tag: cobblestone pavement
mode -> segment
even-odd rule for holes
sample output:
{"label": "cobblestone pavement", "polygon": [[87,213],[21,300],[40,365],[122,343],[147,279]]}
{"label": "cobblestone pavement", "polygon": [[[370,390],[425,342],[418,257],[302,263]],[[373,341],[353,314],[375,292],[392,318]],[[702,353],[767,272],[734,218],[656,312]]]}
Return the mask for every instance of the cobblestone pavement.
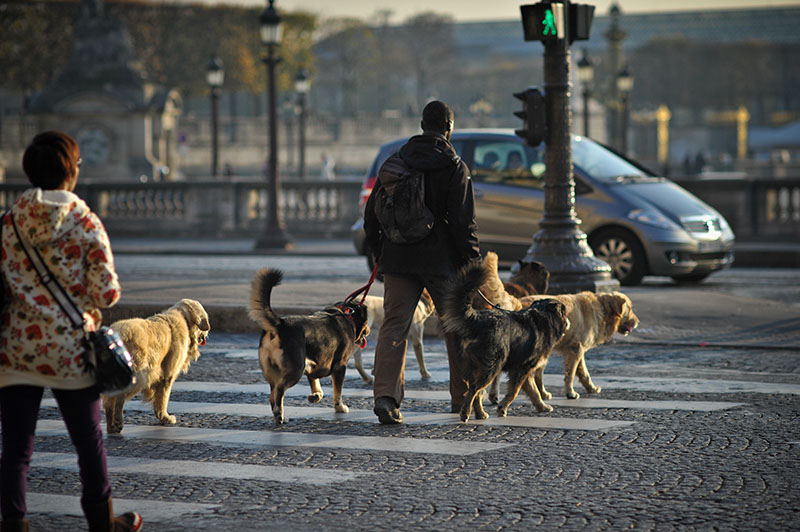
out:
{"label": "cobblestone pavement", "polygon": [[[474,445],[485,443],[508,445],[494,450],[459,455],[379,449],[369,447],[227,445],[201,438],[185,441],[110,436],[106,441],[115,498],[145,514],[147,530],[270,530],[286,527],[296,530],[455,530],[467,527],[477,530],[529,529],[614,530],[634,527],[645,530],[786,530],[798,527],[800,503],[800,434],[797,427],[800,410],[800,361],[797,353],[784,350],[713,349],[696,356],[671,346],[643,346],[619,340],[590,352],[587,362],[597,383],[608,377],[630,376],[643,382],[673,386],[675,378],[699,380],[700,387],[666,392],[605,386],[598,398],[642,402],[633,408],[578,408],[557,406],[552,414],[539,414],[521,397],[511,407],[509,416],[633,422],[628,426],[606,430],[561,430],[469,424],[418,424],[387,428],[375,422],[298,418],[276,428],[265,405],[262,417],[236,413],[246,405],[267,403],[267,388],[259,371],[255,353],[258,337],[250,334],[213,334],[201,357],[179,381],[172,402],[230,404],[230,414],[178,414],[178,427],[279,434],[286,438],[299,435],[373,437],[399,445],[405,440]],[[145,463],[154,460],[188,461],[199,470],[212,465],[287,468],[330,478],[324,486],[297,481],[284,472],[285,480],[240,479],[236,472],[212,478],[171,472],[114,471],[113,459],[122,457]],[[441,339],[426,342],[426,360],[435,377],[430,381],[421,381],[413,358],[408,360],[406,412],[445,412],[448,401],[412,398],[424,391],[446,390],[446,357]],[[34,465],[28,491],[46,495],[77,495],[80,483],[76,472]],[[371,410],[370,387],[350,370],[344,395],[352,411]],[[717,411],[647,409],[653,401],[670,401],[744,403]],[[83,525],[81,517],[48,512],[31,515],[35,531]],[[36,453],[72,453],[66,435],[37,436]],[[126,410],[126,427],[157,425],[151,411]],[[771,393],[737,393],[735,382],[779,386]],[[563,364],[555,357],[548,366],[546,378],[559,379]],[[202,381],[219,384],[217,391],[180,391]],[[43,407],[40,424],[59,417],[56,408]],[[161,503],[185,503],[170,514],[157,511]],[[302,394],[288,397],[287,406],[307,406]],[[315,408],[328,414],[333,408],[329,395]],[[253,393],[238,390],[244,384],[260,384]],[[720,382],[731,389],[710,394],[703,389],[719,390]],[[370,367],[373,355],[368,347],[363,358]],[[558,388],[550,386],[556,400],[560,396]]]}
{"label": "cobblestone pavement", "polygon": [[[148,406],[128,404],[124,434],[105,439],[117,510],[137,509],[144,515],[146,530],[460,530],[528,530],[538,526],[544,530],[788,530],[800,528],[800,313],[800,273],[795,270],[731,270],[718,273],[699,286],[683,288],[664,278],[647,278],[643,286],[627,289],[642,322],[637,333],[588,352],[587,364],[602,393],[575,401],[564,400],[560,385],[563,363],[555,356],[547,367],[545,383],[553,394],[553,413],[539,415],[524,396],[513,402],[504,425],[489,408],[490,423],[448,421],[447,366],[443,341],[426,337],[426,362],[434,377],[421,381],[413,356],[407,360],[406,425],[382,427],[372,414],[371,387],[350,369],[343,394],[351,412],[334,418],[330,391],[317,406],[306,403],[307,383],[299,383],[285,401],[293,416],[284,426],[275,426],[268,406],[268,391],[256,358],[258,334],[232,334],[212,318],[212,334],[199,359],[175,384],[171,411],[179,418],[175,427],[160,427]],[[127,305],[169,306],[178,297],[195,297],[240,319],[253,271],[267,265],[288,271],[285,284],[275,289],[275,305],[309,307],[333,301],[365,283],[368,274],[361,257],[124,255],[116,257]],[[72,447],[49,395],[41,410],[29,488],[32,530],[86,529],[79,510],[80,485]],[[374,353],[368,346],[363,359],[370,368]]]}

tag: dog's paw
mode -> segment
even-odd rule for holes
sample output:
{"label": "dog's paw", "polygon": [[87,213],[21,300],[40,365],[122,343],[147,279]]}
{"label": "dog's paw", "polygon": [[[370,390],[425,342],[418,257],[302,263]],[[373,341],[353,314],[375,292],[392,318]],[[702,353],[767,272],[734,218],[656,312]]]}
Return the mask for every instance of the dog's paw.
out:
{"label": "dog's paw", "polygon": [[420,371],[421,377],[422,379],[426,380],[431,378],[431,373],[426,370],[422,370]]}
{"label": "dog's paw", "polygon": [[335,403],[334,408],[337,413],[349,413],[349,408],[347,405],[340,403],[341,404],[336,404]]}
{"label": "dog's paw", "polygon": [[460,418],[462,422],[467,423],[469,419],[470,415],[470,412],[462,409],[460,413]]}
{"label": "dog's paw", "polygon": [[177,420],[176,416],[167,414],[159,417],[159,421],[164,425],[169,425],[176,424]]}
{"label": "dog's paw", "polygon": [[122,424],[116,423],[108,423],[107,426],[107,433],[110,434],[117,434],[121,433],[123,426]]}
{"label": "dog's paw", "polygon": [[499,401],[498,395],[497,394],[492,392],[488,394],[488,398],[491,405],[497,405]]}
{"label": "dog's paw", "polygon": [[481,419],[479,420],[487,419],[489,418],[489,414],[484,411],[480,412],[475,411],[475,419]]}
{"label": "dog's paw", "polygon": [[579,399],[581,395],[573,390],[566,390],[566,397],[569,399]]}
{"label": "dog's paw", "polygon": [[595,394],[600,393],[602,389],[600,386],[592,385],[591,387],[587,388],[586,389],[587,393],[591,394]]}
{"label": "dog's paw", "polygon": [[279,425],[283,424],[288,420],[284,417],[283,413],[274,413],[274,422]]}
{"label": "dog's paw", "polygon": [[543,413],[548,413],[553,411],[553,407],[547,404],[543,403],[541,405],[537,405],[535,406],[538,412]]}
{"label": "dog's paw", "polygon": [[507,415],[507,410],[506,408],[498,407],[497,412],[498,417],[506,417]]}
{"label": "dog's paw", "polygon": [[307,399],[309,403],[314,404],[320,402],[323,397],[323,393],[321,392],[317,392],[310,394]]}
{"label": "dog's paw", "polygon": [[552,394],[546,390],[544,389],[540,390],[540,392],[542,399],[548,400],[552,398]]}

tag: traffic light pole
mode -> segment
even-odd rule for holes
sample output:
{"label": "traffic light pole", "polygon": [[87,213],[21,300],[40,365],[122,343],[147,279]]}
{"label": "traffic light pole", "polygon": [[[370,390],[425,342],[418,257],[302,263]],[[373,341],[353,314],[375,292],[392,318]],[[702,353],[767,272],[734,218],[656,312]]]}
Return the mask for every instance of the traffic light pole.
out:
{"label": "traffic light pole", "polygon": [[571,141],[570,72],[571,59],[567,38],[544,40],[545,49],[544,56],[545,111],[547,126],[545,139],[546,147],[545,156],[546,168],[544,189],[545,193],[544,217],[524,260],[541,262],[550,271],[549,294],[574,293],[586,290],[594,292],[608,292],[620,289],[618,281],[611,277],[611,270],[608,264],[594,256],[575,212],[575,187],[573,173]]}

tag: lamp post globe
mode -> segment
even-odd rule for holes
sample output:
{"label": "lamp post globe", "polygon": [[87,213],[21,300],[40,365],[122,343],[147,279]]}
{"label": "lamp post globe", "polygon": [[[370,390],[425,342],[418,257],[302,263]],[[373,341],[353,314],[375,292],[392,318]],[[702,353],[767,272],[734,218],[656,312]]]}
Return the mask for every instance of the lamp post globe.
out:
{"label": "lamp post globe", "polygon": [[214,89],[218,89],[221,88],[224,82],[224,76],[225,74],[222,60],[215,56],[212,56],[209,61],[206,71],[206,79],[209,86]]}
{"label": "lamp post globe", "polygon": [[274,0],[269,0],[268,4],[259,16],[261,42],[266,46],[274,46],[279,45],[282,37],[282,20],[274,5]]}
{"label": "lamp post globe", "polygon": [[591,88],[594,78],[594,67],[588,55],[588,51],[584,48],[580,59],[577,64],[578,78],[582,85],[583,105],[583,122],[584,136],[589,136],[589,120],[590,116],[589,109],[589,104]]}
{"label": "lamp post globe", "polygon": [[217,56],[212,56],[206,68],[206,80],[210,88],[211,108],[212,161],[211,162],[211,175],[215,177],[218,175],[219,162],[218,125],[218,103],[221,90],[224,80],[224,70],[222,61]]}
{"label": "lamp post globe", "polygon": [[306,119],[307,95],[310,89],[310,81],[307,73],[304,68],[300,68],[296,74],[294,87],[297,95],[299,110],[299,177],[302,181],[306,179],[306,159],[305,155],[306,149],[305,123]]}
{"label": "lamp post globe", "polygon": [[280,44],[282,35],[282,20],[274,5],[274,0],[269,0],[268,4],[259,16],[260,30],[260,36],[262,43],[266,48],[266,55],[263,59],[267,69],[268,123],[269,148],[267,169],[268,189],[266,223],[264,232],[254,245],[256,250],[283,249],[292,248],[294,244],[290,236],[286,233],[282,219],[280,196],[281,191],[279,179],[278,162],[277,108],[276,66],[280,59],[277,54],[277,49]]}

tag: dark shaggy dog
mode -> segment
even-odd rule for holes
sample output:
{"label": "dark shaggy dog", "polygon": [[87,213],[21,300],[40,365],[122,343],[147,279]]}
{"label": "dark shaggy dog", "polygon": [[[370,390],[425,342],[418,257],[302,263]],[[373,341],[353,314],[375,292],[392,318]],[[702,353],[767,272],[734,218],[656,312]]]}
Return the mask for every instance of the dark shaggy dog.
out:
{"label": "dark shaggy dog", "polygon": [[553,409],[544,404],[537,389],[528,382],[534,371],[545,366],[553,346],[562,338],[569,326],[564,305],[556,300],[546,300],[519,311],[494,310],[474,310],[471,301],[473,292],[486,282],[488,275],[484,264],[479,262],[466,265],[450,283],[441,318],[445,330],[456,334],[459,339],[459,358],[468,388],[461,410],[461,420],[467,422],[474,407],[476,419],[484,419],[488,417],[482,406],[483,390],[504,370],[508,375],[508,389],[506,397],[498,404],[498,416],[505,416],[508,408],[523,387],[538,411],[549,411]]}
{"label": "dark shaggy dog", "polygon": [[537,294],[546,294],[549,286],[549,279],[550,273],[544,265],[535,261],[529,263],[518,259],[519,270],[508,282],[504,283],[504,287],[507,293],[516,297],[521,298],[525,296]]}
{"label": "dark shaggy dog", "polygon": [[320,401],[323,395],[318,379],[328,376],[332,377],[334,406],[336,412],[347,413],[349,408],[342,403],[342,388],[348,359],[369,334],[366,306],[352,302],[341,302],[310,315],[278,316],[272,309],[270,303],[271,290],[282,281],[283,272],[273,269],[263,269],[257,272],[252,282],[249,313],[250,317],[264,328],[259,345],[259,360],[263,375],[270,384],[270,402],[276,423],[284,423],[283,402],[286,391],[298,383],[303,375],[307,376],[311,389],[308,399],[312,404]]}

